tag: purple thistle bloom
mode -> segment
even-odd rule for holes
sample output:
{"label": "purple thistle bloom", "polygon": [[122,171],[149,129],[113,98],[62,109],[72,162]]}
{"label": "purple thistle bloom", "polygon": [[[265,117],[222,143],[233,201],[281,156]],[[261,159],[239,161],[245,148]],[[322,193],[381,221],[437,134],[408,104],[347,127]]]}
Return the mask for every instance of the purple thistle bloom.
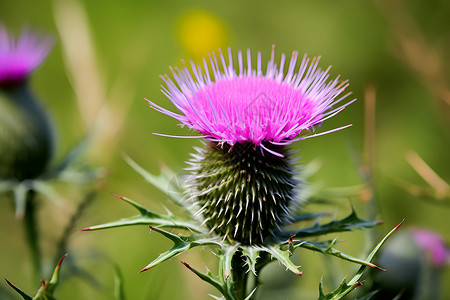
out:
{"label": "purple thistle bloom", "polygon": [[433,264],[437,267],[441,267],[446,264],[450,256],[450,251],[446,247],[444,242],[441,236],[431,231],[420,229],[412,229],[411,232],[413,237],[415,241],[422,250],[428,252],[431,256]]}
{"label": "purple thistle bloom", "polygon": [[[273,48],[265,73],[263,72],[261,54],[257,54],[256,69],[252,67],[252,57],[249,49],[245,64],[242,52],[238,52],[236,70],[233,64],[233,57],[229,48],[227,62],[219,49],[219,60],[213,52],[209,57],[209,63],[203,58],[203,68],[191,62],[191,70],[186,66],[181,69],[171,69],[174,81],[166,75],[162,77],[167,86],[161,90],[182,114],[176,114],[149,101],[152,108],[178,120],[190,128],[200,132],[207,141],[204,148],[197,148],[188,163],[187,198],[197,210],[195,214],[210,231],[232,243],[237,242],[248,245],[258,245],[272,242],[281,238],[284,227],[290,222],[297,197],[296,169],[288,146],[295,141],[327,133],[299,137],[303,130],[313,130],[355,100],[339,105],[350,93],[341,95],[348,85],[347,81],[340,82],[338,77],[329,81],[328,67],[325,71],[318,67],[319,58],[307,59],[306,54],[297,68],[298,51],[293,53],[285,71],[286,55],[282,54],[279,66],[275,63],[275,52]],[[338,130],[349,126],[345,126],[327,132]]]}
{"label": "purple thistle bloom", "polygon": [[10,36],[5,28],[0,25],[0,110],[4,117],[0,118],[0,179],[13,179],[19,181],[36,178],[44,173],[53,155],[54,144],[53,127],[46,113],[40,105],[37,99],[29,89],[26,80],[31,72],[40,65],[47,55],[52,45],[51,38],[46,38],[39,41],[36,35],[26,31],[16,40]]}
{"label": "purple thistle bloom", "polygon": [[2,26],[0,26],[0,86],[7,84],[17,84],[25,80],[30,73],[42,63],[52,46],[52,41],[49,37],[39,42],[37,38],[33,33],[26,31],[16,40],[12,37],[9,36],[7,30]]}
{"label": "purple thistle bloom", "polygon": [[[247,52],[246,66],[244,66],[242,51],[238,51],[238,70],[234,69],[232,51],[228,48],[228,63],[219,49],[221,64],[213,52],[209,57],[210,65],[203,58],[204,73],[200,66],[191,62],[191,72],[186,66],[182,69],[171,69],[176,84],[166,75],[162,77],[167,86],[162,91],[182,114],[172,112],[149,101],[152,108],[178,120],[189,127],[203,134],[205,138],[220,144],[226,143],[232,146],[237,143],[250,142],[267,150],[267,142],[276,145],[285,145],[305,138],[298,137],[303,130],[313,130],[325,120],[335,115],[355,100],[334,107],[351,93],[340,96],[348,85],[347,81],[339,82],[339,77],[329,81],[329,66],[325,71],[318,67],[319,58],[310,59],[304,56],[299,68],[296,70],[298,52],[293,52],[286,73],[285,69],[286,55],[282,54],[279,67],[275,62],[274,47],[264,75],[262,68],[261,53],[258,52],[256,69],[252,68],[250,48]],[[213,79],[211,76],[209,67],[212,69]],[[342,127],[328,132],[345,128]]]}

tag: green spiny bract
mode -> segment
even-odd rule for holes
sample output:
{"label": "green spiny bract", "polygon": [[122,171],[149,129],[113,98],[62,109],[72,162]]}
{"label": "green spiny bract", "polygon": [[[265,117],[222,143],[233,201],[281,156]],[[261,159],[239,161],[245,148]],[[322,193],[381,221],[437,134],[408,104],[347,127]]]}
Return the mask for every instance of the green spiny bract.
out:
{"label": "green spiny bract", "polygon": [[210,143],[203,149],[197,147],[197,153],[193,154],[189,164],[191,165],[188,191],[190,200],[197,206],[197,214],[211,231],[231,242],[235,241],[248,245],[255,245],[262,244],[270,237],[277,233],[290,217],[289,208],[294,200],[297,183],[294,177],[295,172],[288,149],[283,146],[275,146],[271,145],[271,149],[284,156],[282,157],[276,156],[251,143],[248,142],[232,146],[224,144],[220,146],[216,143]]}

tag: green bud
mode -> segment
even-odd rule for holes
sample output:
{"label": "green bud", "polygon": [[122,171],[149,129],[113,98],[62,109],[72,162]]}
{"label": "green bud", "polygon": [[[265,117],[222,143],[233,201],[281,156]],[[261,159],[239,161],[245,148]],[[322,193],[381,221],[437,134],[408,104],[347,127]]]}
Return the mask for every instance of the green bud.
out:
{"label": "green bud", "polygon": [[270,147],[284,157],[276,156],[248,142],[231,146],[225,144],[220,146],[216,143],[210,143],[203,149],[198,148],[192,159],[189,161],[191,174],[188,192],[191,200],[198,208],[197,214],[211,231],[231,242],[236,241],[247,245],[262,244],[282,229],[280,228],[287,223],[290,217],[289,208],[295,197],[295,191],[297,183],[294,178],[295,172],[289,152],[285,146]]}
{"label": "green bud", "polygon": [[28,88],[26,83],[16,86],[0,87],[0,179],[15,179],[20,181],[35,178],[43,173],[52,157],[54,150],[54,138],[52,126],[45,112]]}

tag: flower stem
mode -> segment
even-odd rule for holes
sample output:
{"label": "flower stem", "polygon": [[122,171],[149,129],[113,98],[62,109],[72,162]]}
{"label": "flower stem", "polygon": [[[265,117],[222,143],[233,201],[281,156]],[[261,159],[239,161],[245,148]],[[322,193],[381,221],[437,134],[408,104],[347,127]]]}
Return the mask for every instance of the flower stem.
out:
{"label": "flower stem", "polygon": [[232,263],[232,279],[234,283],[234,289],[237,300],[244,300],[247,296],[247,288],[249,273],[242,255],[239,255],[239,253],[235,253],[237,254],[233,256]]}
{"label": "flower stem", "polygon": [[41,253],[39,245],[39,231],[36,220],[36,205],[35,192],[31,189],[27,194],[26,205],[24,217],[23,222],[26,239],[30,253],[33,266],[34,275],[34,279],[40,280],[42,276]]}

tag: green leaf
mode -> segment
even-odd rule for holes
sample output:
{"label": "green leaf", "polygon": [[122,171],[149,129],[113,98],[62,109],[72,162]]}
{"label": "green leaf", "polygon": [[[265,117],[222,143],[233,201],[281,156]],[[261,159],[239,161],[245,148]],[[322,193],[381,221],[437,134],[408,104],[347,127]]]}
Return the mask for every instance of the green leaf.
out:
{"label": "green leaf", "polygon": [[58,284],[59,278],[59,271],[62,263],[67,254],[61,258],[61,259],[55,268],[53,273],[51,279],[46,281],[42,281],[42,286],[38,290],[35,296],[33,298],[14,285],[6,279],[7,283],[26,300],[55,300],[53,295],[54,291]]}
{"label": "green leaf", "polygon": [[33,300],[33,298],[24,292],[9,281],[5,278],[5,279],[9,286],[15,290],[15,291],[21,295],[23,299],[28,300]]}
{"label": "green leaf", "polygon": [[292,254],[289,250],[289,249],[284,250],[282,245],[273,245],[265,247],[261,247],[262,250],[268,252],[288,269],[294,273],[295,274],[301,276],[302,272],[297,269],[301,266],[297,266],[291,261],[290,257]]}
{"label": "green leaf", "polygon": [[381,223],[380,221],[369,221],[361,219],[357,216],[355,211],[352,208],[352,213],[348,216],[344,218],[339,220],[335,220],[328,223],[322,225],[318,222],[314,225],[310,227],[300,229],[289,233],[296,237],[308,237],[322,235],[330,233],[338,232],[349,231],[356,229],[366,228],[375,226]]}
{"label": "green leaf", "polygon": [[83,231],[89,231],[96,230],[119,227],[135,225],[147,225],[172,228],[185,229],[190,231],[199,233],[202,232],[202,228],[192,221],[182,218],[177,217],[170,213],[166,215],[161,215],[150,211],[145,208],[139,204],[125,197],[113,194],[118,198],[123,200],[134,207],[138,210],[140,214],[132,217],[125,218],[115,221],[89,227],[80,230]]}
{"label": "green leaf", "polygon": [[256,277],[257,273],[256,266],[257,262],[260,257],[260,252],[262,251],[261,249],[250,246],[248,247],[241,246],[243,255],[247,258],[247,263],[249,267],[249,268],[253,273]]}
{"label": "green leaf", "polygon": [[150,226],[150,230],[153,230],[163,235],[167,238],[171,240],[174,244],[169,250],[161,254],[144,268],[140,272],[140,273],[150,269],[159,264],[171,258],[189,250],[194,247],[208,245],[215,245],[221,247],[221,243],[216,239],[210,237],[206,235],[195,235],[185,236],[177,235],[161,229],[154,227]]}
{"label": "green leaf", "polygon": [[[362,285],[362,281],[361,283],[360,280],[364,272],[367,267],[366,265],[362,265],[359,269],[354,277],[347,283],[345,278],[336,290],[328,294],[324,294],[323,289],[323,284],[324,283],[320,282],[319,287],[319,300],[337,300],[342,298],[356,288]],[[382,246],[386,241],[402,224],[404,220],[388,233],[376,246],[369,255],[365,261],[372,262],[375,256]]]}
{"label": "green leaf", "polygon": [[293,243],[295,248],[301,247],[328,255],[331,255],[339,258],[345,260],[355,263],[368,266],[372,268],[376,268],[382,270],[381,268],[370,262],[356,258],[352,256],[346,254],[332,247],[337,243],[336,240],[322,241],[315,242],[300,240],[302,241],[294,241]]}
{"label": "green leaf", "polygon": [[185,262],[181,261],[182,264],[191,271],[199,277],[199,278],[215,287],[224,297],[225,298],[219,298],[215,297],[213,298],[219,299],[234,300],[238,300],[228,287],[223,277],[224,276],[216,276],[213,274],[208,270],[207,269],[207,273],[203,273],[192,267],[188,264]]}
{"label": "green leaf", "polygon": [[[239,300],[234,291],[234,282],[224,275],[221,271],[217,277],[208,270],[207,269],[207,273],[203,273],[192,267],[187,263],[182,261],[183,265],[187,267],[191,271],[204,281],[207,282],[216,288],[224,297],[218,297],[211,295],[214,299]],[[219,259],[219,269],[223,270],[227,268],[224,266],[225,260],[225,256],[220,254]],[[238,246],[232,246],[228,248],[231,258],[236,252]],[[257,288],[255,288],[242,300],[250,300],[254,294]]]}
{"label": "green leaf", "polygon": [[191,212],[183,200],[183,193],[178,183],[171,179],[176,178],[173,172],[166,168],[163,168],[159,176],[155,176],[147,171],[128,156],[124,155],[125,161],[137,172],[148,182],[165,194],[173,201],[178,205],[184,208],[187,212]]}
{"label": "green leaf", "polygon": [[62,263],[67,254],[65,254],[61,259],[55,268],[53,273],[51,279],[44,282],[42,282],[42,285],[33,299],[34,300],[55,300],[54,296],[53,295],[54,291],[58,284],[59,278],[59,271]]}
{"label": "green leaf", "polygon": [[227,280],[232,274],[232,260],[238,249],[238,245],[230,245],[226,247],[225,246],[223,257],[223,274],[224,280]]}

